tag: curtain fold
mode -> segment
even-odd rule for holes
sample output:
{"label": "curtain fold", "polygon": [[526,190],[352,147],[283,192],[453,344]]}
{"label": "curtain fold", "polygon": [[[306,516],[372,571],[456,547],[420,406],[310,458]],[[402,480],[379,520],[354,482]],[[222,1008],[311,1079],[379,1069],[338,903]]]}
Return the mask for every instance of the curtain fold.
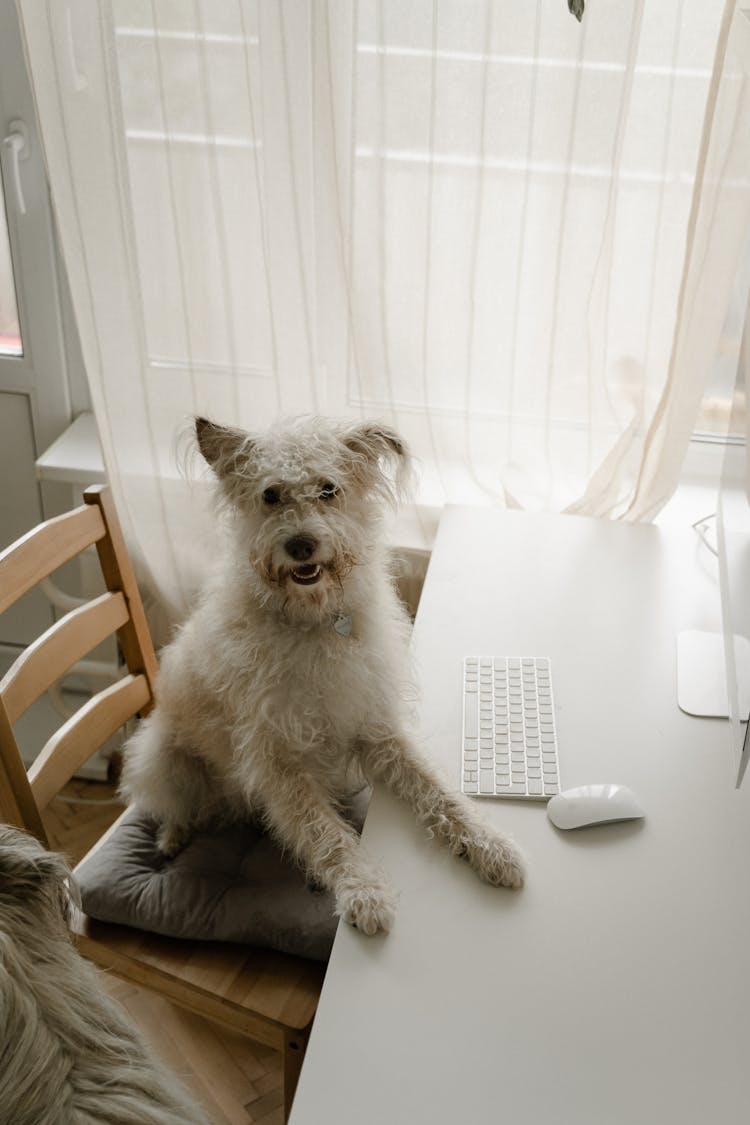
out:
{"label": "curtain fold", "polygon": [[130,541],[171,616],[181,616],[212,554],[205,483],[195,463],[185,479],[178,456],[193,413],[253,429],[284,413],[386,418],[407,437],[421,464],[415,513],[437,510],[447,501],[552,509],[631,519],[651,518],[672,492],[723,331],[723,318],[747,242],[750,160],[741,18],[734,0],[604,0],[587,5],[582,24],[571,18],[564,0],[318,0],[64,0],[18,0],[55,209],[104,454]]}

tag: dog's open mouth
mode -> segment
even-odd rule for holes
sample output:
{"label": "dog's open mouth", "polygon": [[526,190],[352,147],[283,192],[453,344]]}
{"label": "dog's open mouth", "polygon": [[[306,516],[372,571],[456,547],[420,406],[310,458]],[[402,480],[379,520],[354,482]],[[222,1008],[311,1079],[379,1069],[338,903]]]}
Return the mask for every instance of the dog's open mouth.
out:
{"label": "dog's open mouth", "polygon": [[305,564],[292,569],[290,573],[293,581],[298,584],[305,585],[312,585],[318,582],[322,575],[323,569],[320,564]]}

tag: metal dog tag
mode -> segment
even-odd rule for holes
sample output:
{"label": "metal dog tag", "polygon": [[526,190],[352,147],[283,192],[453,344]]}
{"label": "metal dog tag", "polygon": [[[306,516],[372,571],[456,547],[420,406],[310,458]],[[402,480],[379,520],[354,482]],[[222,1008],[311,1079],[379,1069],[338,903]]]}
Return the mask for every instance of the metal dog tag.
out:
{"label": "metal dog tag", "polygon": [[334,630],[340,635],[344,636],[348,636],[351,634],[353,625],[351,616],[338,614],[334,620],[333,625]]}

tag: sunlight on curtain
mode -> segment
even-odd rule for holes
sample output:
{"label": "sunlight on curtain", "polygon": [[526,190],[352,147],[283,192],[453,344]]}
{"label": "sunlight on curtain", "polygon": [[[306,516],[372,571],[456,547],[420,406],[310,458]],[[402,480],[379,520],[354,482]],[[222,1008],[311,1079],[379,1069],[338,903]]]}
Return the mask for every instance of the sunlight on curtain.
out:
{"label": "sunlight on curtain", "polygon": [[[327,108],[336,124],[337,203],[350,309],[350,354],[328,366],[348,379],[339,396],[367,411],[389,412],[423,457],[423,501],[500,499],[526,507],[563,508],[576,502],[611,449],[618,447],[617,472],[577,509],[618,515],[630,498],[649,426],[664,385],[672,351],[703,119],[723,5],[685,2],[591,4],[581,27],[568,18],[565,6],[541,2],[515,5],[399,4],[359,3],[347,28],[347,3],[326,8],[332,90]],[[348,34],[351,73],[334,62],[346,56]]]}
{"label": "sunlight on curtain", "polygon": [[[19,1],[61,239],[108,469],[128,526],[163,596],[180,608],[210,553],[210,540],[197,533],[205,490],[181,482],[175,451],[180,431],[195,411],[254,429],[281,413],[382,416],[406,435],[421,461],[419,512],[457,500],[576,510],[611,516],[650,514],[674,486],[688,427],[721,333],[718,309],[735,273],[748,215],[748,140],[734,125],[747,81],[733,70],[718,87],[734,4],[716,0],[598,0],[577,24],[563,0],[326,0],[132,0]],[[712,253],[727,137],[734,143],[729,206],[721,194],[721,239]],[[705,322],[699,283],[716,296]]]}

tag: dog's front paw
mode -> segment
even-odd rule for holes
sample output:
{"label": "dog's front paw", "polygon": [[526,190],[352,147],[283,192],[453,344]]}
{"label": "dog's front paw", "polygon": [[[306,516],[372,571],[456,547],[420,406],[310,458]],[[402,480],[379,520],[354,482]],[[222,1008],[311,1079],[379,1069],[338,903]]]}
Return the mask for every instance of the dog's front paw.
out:
{"label": "dog's front paw", "polygon": [[366,935],[371,936],[379,932],[389,933],[395,917],[395,901],[388,887],[382,883],[362,883],[340,889],[336,896],[337,913],[347,922],[354,926]]}
{"label": "dog's front paw", "polygon": [[517,889],[523,887],[524,877],[523,862],[520,854],[513,843],[503,836],[487,834],[477,834],[465,843],[463,855],[482,880],[496,886],[501,886]]}

